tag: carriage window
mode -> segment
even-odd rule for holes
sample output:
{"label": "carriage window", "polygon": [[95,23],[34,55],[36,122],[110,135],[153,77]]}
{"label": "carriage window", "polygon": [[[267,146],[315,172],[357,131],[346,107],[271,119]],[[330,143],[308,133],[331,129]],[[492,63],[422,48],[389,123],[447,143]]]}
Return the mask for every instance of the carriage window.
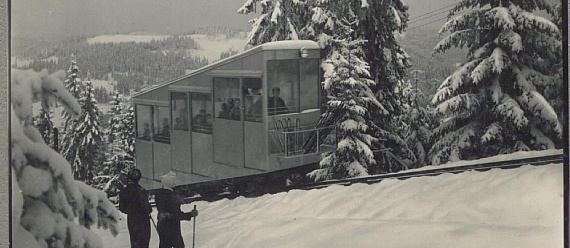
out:
{"label": "carriage window", "polygon": [[239,78],[219,78],[215,77],[213,81],[214,81],[214,97],[215,101],[214,110],[215,116],[216,118],[232,120],[241,120],[239,83]]}
{"label": "carriage window", "polygon": [[153,120],[154,132],[153,140],[158,142],[165,143],[170,143],[170,110],[168,107],[164,107],[154,106]]}
{"label": "carriage window", "polygon": [[137,132],[136,137],[139,139],[146,140],[150,141],[152,136],[151,129],[152,131],[151,122],[151,110],[150,106],[140,105],[136,104],[136,112],[137,120],[136,118],[137,128]]}
{"label": "carriage window", "polygon": [[305,59],[300,61],[300,109],[301,111],[309,109],[319,109],[319,102],[318,93],[320,87],[319,76],[319,59]]}
{"label": "carriage window", "polygon": [[299,64],[298,60],[273,60],[268,62],[267,66],[268,74],[268,91],[270,95],[268,97],[268,114],[271,115],[281,114],[293,112],[299,112],[300,107],[299,104]]}
{"label": "carriage window", "polygon": [[192,115],[193,113],[192,122],[192,131],[197,132],[209,134],[213,133],[212,132],[212,109],[211,94],[196,93],[192,93],[192,97],[191,98],[192,102],[191,107],[192,105]]}
{"label": "carriage window", "polygon": [[188,131],[188,104],[187,93],[182,93],[172,92],[171,95],[171,105],[173,124],[173,130],[179,130]]}
{"label": "carriage window", "polygon": [[262,106],[263,101],[262,92],[262,84],[261,79],[257,78],[243,78],[242,87],[244,97],[245,113],[245,120],[253,122],[262,122],[263,115],[262,114],[263,104]]}

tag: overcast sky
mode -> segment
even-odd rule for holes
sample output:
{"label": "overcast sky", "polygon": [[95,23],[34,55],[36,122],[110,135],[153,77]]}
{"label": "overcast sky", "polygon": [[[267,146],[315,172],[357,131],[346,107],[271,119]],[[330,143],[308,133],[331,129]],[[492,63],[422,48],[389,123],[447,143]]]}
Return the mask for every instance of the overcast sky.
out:
{"label": "overcast sky", "polygon": [[[249,30],[250,26],[248,22],[255,15],[245,15],[237,14],[237,10],[246,0],[12,0],[11,7],[11,20],[12,36],[58,36],[83,34],[124,33],[139,31],[166,34],[186,32],[199,27],[214,26],[233,26]],[[410,19],[458,2],[460,0],[404,0],[409,6]],[[426,16],[410,21],[409,27],[415,27],[445,17],[443,13],[432,17]],[[439,28],[444,23],[444,19],[424,27],[431,28]],[[561,0],[548,0],[555,3]]]}

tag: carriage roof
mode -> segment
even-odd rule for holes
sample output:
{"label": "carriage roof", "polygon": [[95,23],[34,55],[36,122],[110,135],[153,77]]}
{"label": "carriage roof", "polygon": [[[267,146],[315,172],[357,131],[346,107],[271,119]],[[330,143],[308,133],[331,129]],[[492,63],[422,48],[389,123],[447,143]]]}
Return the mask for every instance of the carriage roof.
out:
{"label": "carriage roof", "polygon": [[215,62],[207,65],[182,76],[140,91],[140,92],[135,93],[133,97],[136,98],[144,94],[163,87],[174,83],[186,78],[190,77],[208,70],[210,70],[225,64],[239,59],[261,51],[282,50],[298,50],[303,48],[308,49],[320,49],[318,43],[313,41],[307,40],[289,40],[285,41],[278,41],[265,43],[229,57]]}

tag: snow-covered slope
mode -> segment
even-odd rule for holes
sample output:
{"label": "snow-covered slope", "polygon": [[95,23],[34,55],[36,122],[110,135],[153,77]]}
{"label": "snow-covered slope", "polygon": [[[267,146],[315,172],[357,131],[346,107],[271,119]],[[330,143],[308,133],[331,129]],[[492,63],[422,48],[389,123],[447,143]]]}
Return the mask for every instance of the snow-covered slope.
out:
{"label": "snow-covered slope", "polygon": [[[332,186],[323,189],[304,191],[298,190],[250,199],[241,197],[237,199],[195,203],[200,213],[196,222],[196,247],[356,247],[563,247],[563,164],[546,166],[536,167],[529,165],[509,170],[495,169],[484,172],[471,172],[398,180],[386,180],[374,185],[359,184],[348,186]],[[108,247],[129,247],[126,218],[122,221],[120,233],[115,239],[103,231],[98,231]],[[187,248],[192,246],[192,222],[182,222],[182,229]],[[152,229],[151,247],[158,247],[158,234]],[[183,205],[183,211],[191,211],[193,204]],[[152,215],[156,221],[156,208]]]}

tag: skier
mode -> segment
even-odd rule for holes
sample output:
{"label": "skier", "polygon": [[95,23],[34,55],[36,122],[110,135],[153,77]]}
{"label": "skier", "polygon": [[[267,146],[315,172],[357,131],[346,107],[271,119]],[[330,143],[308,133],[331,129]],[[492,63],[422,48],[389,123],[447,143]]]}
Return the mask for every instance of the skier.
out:
{"label": "skier", "polygon": [[148,200],[148,192],[141,186],[138,183],[141,177],[141,171],[138,169],[132,169],[128,174],[128,182],[126,187],[119,192],[119,210],[127,215],[127,221],[130,238],[131,248],[137,248],[142,247],[149,248],[150,232],[150,215],[152,209]]}
{"label": "skier", "polygon": [[157,228],[160,240],[159,247],[162,248],[184,248],[184,242],[181,232],[180,223],[181,220],[191,220],[192,217],[196,217],[198,214],[198,210],[193,210],[184,214],[180,208],[183,199],[173,190],[176,182],[176,176],[174,172],[171,172],[161,177],[163,188],[156,191],[155,198],[156,205],[158,212],[158,219]]}

